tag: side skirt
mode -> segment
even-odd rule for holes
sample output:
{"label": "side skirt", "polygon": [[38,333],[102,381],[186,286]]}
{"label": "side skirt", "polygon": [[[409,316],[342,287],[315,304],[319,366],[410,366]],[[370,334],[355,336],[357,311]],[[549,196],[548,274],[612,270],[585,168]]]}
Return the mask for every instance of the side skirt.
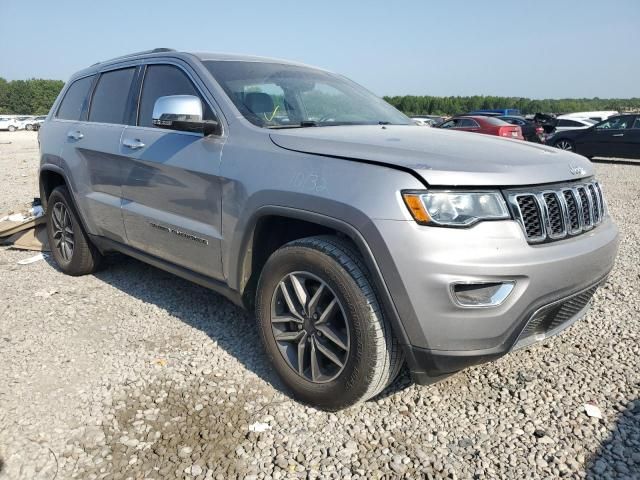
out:
{"label": "side skirt", "polygon": [[102,253],[116,251],[168,272],[216,292],[222,295],[233,303],[245,309],[240,293],[232,289],[224,282],[190,270],[134,248],[101,236],[89,235],[91,240]]}

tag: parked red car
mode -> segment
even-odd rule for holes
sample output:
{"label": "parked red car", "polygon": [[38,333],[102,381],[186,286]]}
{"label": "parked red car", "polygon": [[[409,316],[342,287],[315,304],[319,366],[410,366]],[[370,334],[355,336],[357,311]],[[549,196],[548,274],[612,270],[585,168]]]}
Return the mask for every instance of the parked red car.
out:
{"label": "parked red car", "polygon": [[436,128],[445,128],[463,131],[473,132],[510,138],[515,139],[524,140],[521,127],[517,125],[513,125],[494,117],[480,116],[456,116],[436,126]]}

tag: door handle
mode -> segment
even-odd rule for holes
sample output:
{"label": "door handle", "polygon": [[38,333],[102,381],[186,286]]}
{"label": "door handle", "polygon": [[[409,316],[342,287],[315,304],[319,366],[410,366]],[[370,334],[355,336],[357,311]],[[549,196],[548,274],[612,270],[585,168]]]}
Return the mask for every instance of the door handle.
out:
{"label": "door handle", "polygon": [[70,131],[67,133],[67,137],[74,140],[79,140],[83,138],[85,136],[78,130],[74,131]]}
{"label": "door handle", "polygon": [[124,139],[122,143],[126,147],[134,150],[139,149],[145,147],[145,144],[138,139]]}
{"label": "door handle", "polygon": [[621,133],[617,134],[613,134],[612,137],[620,137],[624,136],[624,133]]}

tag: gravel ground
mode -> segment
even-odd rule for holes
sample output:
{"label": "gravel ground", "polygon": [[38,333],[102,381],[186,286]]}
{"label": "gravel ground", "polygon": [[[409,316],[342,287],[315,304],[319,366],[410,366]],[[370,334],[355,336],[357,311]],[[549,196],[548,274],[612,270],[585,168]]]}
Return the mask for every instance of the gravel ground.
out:
{"label": "gravel ground", "polygon": [[[621,228],[622,240],[618,263],[606,286],[597,293],[591,313],[559,337],[504,357],[495,363],[472,368],[431,387],[412,386],[405,374],[377,399],[332,415],[293,402],[266,363],[251,316],[212,292],[120,255],[109,259],[107,268],[95,275],[79,278],[64,276],[47,260],[21,266],[16,263],[34,253],[0,249],[0,479],[12,479],[307,478],[594,478],[640,478],[640,294],[640,227],[635,223],[640,206],[640,167],[628,165],[597,165],[611,211]],[[34,132],[0,133],[1,210],[16,206],[36,195],[37,154]],[[602,419],[588,417],[582,405],[592,401],[602,409]]]}

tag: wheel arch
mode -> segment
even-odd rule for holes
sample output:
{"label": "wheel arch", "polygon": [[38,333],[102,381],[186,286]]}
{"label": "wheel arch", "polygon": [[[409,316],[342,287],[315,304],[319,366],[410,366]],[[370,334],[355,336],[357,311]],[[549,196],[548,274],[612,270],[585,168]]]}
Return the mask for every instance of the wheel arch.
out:
{"label": "wheel arch", "polygon": [[[259,208],[252,217],[240,246],[241,256],[238,260],[234,279],[237,285],[229,285],[241,292],[245,306],[250,310],[254,307],[256,283],[263,266],[271,253],[290,241],[315,235],[330,234],[339,236],[349,241],[362,257],[370,275],[385,315],[392,326],[394,333],[400,344],[409,344],[408,338],[380,268],[371,248],[362,233],[353,225],[337,218],[314,212],[288,207],[271,205]],[[273,231],[284,231],[286,234],[273,235]]]}

